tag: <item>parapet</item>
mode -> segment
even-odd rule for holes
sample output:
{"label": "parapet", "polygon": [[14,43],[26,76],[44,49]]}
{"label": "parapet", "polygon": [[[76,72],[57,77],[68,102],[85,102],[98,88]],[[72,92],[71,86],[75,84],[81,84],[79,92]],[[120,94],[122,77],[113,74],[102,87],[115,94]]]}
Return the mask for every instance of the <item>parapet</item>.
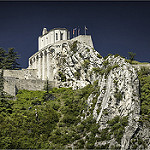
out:
{"label": "parapet", "polygon": [[92,40],[91,35],[80,35],[70,40],[76,41],[77,39],[80,43],[81,42],[85,43],[93,48],[94,47],[93,44]]}

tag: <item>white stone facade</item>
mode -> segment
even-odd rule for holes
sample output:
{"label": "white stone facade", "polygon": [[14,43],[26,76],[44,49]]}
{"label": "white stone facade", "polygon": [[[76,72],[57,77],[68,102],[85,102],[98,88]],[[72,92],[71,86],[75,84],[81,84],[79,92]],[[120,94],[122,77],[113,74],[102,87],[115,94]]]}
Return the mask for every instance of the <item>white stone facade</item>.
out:
{"label": "white stone facade", "polygon": [[55,28],[51,30],[48,32],[46,28],[44,28],[41,36],[39,36],[38,41],[38,49],[40,50],[47,46],[51,44],[53,44],[59,41],[64,40],[68,40],[70,39],[70,35],[69,31],[65,28]]}
{"label": "white stone facade", "polygon": [[42,33],[43,35],[39,37],[38,42],[39,47],[38,52],[33,55],[29,58],[29,65],[28,69],[36,69],[37,71],[37,79],[47,80],[52,81],[54,80],[54,73],[56,70],[56,65],[55,56],[60,53],[64,53],[62,52],[69,46],[69,42],[78,40],[80,42],[85,43],[93,48],[93,43],[90,35],[80,35],[70,40],[69,41],[70,37],[69,32],[67,29],[63,28],[57,28],[53,29],[48,32],[46,28],[44,28]]}

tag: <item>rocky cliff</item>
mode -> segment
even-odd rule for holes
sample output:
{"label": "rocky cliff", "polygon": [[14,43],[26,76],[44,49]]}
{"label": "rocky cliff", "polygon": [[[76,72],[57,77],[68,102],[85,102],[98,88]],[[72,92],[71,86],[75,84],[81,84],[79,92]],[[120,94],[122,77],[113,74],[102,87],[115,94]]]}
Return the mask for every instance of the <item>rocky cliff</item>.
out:
{"label": "rocky cliff", "polygon": [[[42,89],[45,81],[37,82],[35,74],[33,72],[33,76],[36,82],[29,82],[30,78],[24,79],[24,75],[20,75],[24,72],[31,75],[32,71],[24,70],[17,72],[20,78],[16,79],[19,87],[24,90],[19,90],[15,100],[8,100],[7,96],[5,100],[1,95],[0,106],[0,130],[1,128],[0,145],[0,149],[23,149],[27,148],[32,149],[119,149],[123,150],[132,149],[150,149],[150,128],[149,124],[150,120],[150,101],[150,70],[144,68],[139,71],[124,59],[118,55],[110,55],[104,58],[92,47],[83,42],[70,40],[62,44],[62,51],[58,51],[51,46],[50,52],[51,64],[51,72],[53,80],[58,85],[54,88],[49,88],[50,83],[46,82],[46,91],[36,91],[36,85],[41,86],[37,89]],[[30,86],[34,91],[25,90],[25,88],[19,85],[21,76],[22,78],[23,76],[24,82],[33,84],[35,86]],[[4,75],[11,73],[16,78],[16,72],[12,71],[5,71]]]}
{"label": "rocky cliff", "polygon": [[[147,137],[147,143],[150,143],[148,138],[149,134],[149,128],[142,128],[139,122],[140,116],[140,109],[139,86],[139,81],[137,71],[131,64],[127,63],[125,59],[117,55],[111,55],[104,59],[98,52],[91,47],[83,43],[76,41],[71,41],[66,45],[65,45],[62,52],[54,55],[55,64],[54,71],[54,78],[58,83],[59,87],[73,87],[73,89],[79,89],[95,82],[97,82],[97,92],[92,92],[87,99],[88,109],[83,111],[84,117],[81,118],[83,122],[88,116],[93,115],[93,117],[99,125],[99,132],[106,134],[104,139],[94,141],[96,146],[102,148],[122,149],[123,150],[135,147],[134,146],[135,142],[131,142],[133,138],[136,134],[141,135],[142,142],[135,148],[145,148],[150,149],[149,145],[144,143],[144,136]],[[99,138],[103,135],[99,134],[96,134],[95,137]]]}

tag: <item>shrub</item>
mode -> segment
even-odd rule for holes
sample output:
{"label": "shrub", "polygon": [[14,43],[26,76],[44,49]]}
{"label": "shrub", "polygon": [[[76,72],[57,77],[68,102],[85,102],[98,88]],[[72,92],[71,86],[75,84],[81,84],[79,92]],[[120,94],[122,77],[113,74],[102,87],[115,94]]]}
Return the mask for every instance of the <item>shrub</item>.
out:
{"label": "shrub", "polygon": [[95,67],[91,69],[93,70],[92,71],[96,74],[100,73],[101,69],[97,67],[98,68]]}
{"label": "shrub", "polygon": [[121,56],[119,54],[115,54],[114,57],[116,57]]}
{"label": "shrub", "polygon": [[117,103],[122,100],[122,93],[119,91],[120,92],[116,91],[114,95],[114,96],[116,99]]}
{"label": "shrub", "polygon": [[102,129],[100,132],[100,136],[99,141],[103,141],[108,140],[110,139],[109,128],[104,128],[106,129]]}
{"label": "shrub", "polygon": [[87,52],[90,52],[90,49],[88,48],[86,48]]}
{"label": "shrub", "polygon": [[101,58],[103,57],[99,54],[97,54],[98,59],[99,58]]}
{"label": "shrub", "polygon": [[75,116],[71,115],[68,115],[68,114],[63,117],[63,122],[67,124],[68,125],[75,123],[76,120],[77,122],[77,118]]}
{"label": "shrub", "polygon": [[90,64],[90,61],[87,59],[85,59],[82,65],[83,68],[86,69],[87,69],[89,64]]}
{"label": "shrub", "polygon": [[62,72],[58,72],[58,73],[60,77],[62,82],[66,82],[66,77]]}
{"label": "shrub", "polygon": [[74,75],[77,79],[78,80],[79,80],[81,75],[80,70],[77,70],[74,74]]}
{"label": "shrub", "polygon": [[79,41],[74,41],[72,45],[70,46],[71,52],[72,50],[75,54],[77,51],[77,42]]}
{"label": "shrub", "polygon": [[120,118],[119,116],[115,116],[112,120],[108,121],[108,123],[111,127],[112,126],[117,123],[119,122]]}
{"label": "shrub", "polygon": [[119,144],[121,144],[121,140],[123,136],[125,126],[129,125],[128,124],[128,117],[126,116],[121,118],[118,116],[117,116],[112,119],[113,120],[108,121],[108,123],[110,127],[111,133],[113,133],[114,136],[116,140]]}
{"label": "shrub", "polygon": [[107,110],[108,109],[104,109],[103,112],[104,115],[108,115],[109,114]]}
{"label": "shrub", "polygon": [[112,54],[109,54],[103,58],[106,59],[110,56],[112,56]]}
{"label": "shrub", "polygon": [[139,77],[146,76],[150,75],[150,69],[147,67],[141,67],[140,71],[138,73]]}
{"label": "shrub", "polygon": [[76,148],[81,149],[83,149],[85,144],[84,140],[82,139],[78,141],[77,146]]}
{"label": "shrub", "polygon": [[108,149],[109,148],[109,144],[104,144],[106,145],[102,145],[98,148],[101,149]]}
{"label": "shrub", "polygon": [[103,62],[104,67],[106,68],[106,67],[109,63],[109,61],[107,60]]}

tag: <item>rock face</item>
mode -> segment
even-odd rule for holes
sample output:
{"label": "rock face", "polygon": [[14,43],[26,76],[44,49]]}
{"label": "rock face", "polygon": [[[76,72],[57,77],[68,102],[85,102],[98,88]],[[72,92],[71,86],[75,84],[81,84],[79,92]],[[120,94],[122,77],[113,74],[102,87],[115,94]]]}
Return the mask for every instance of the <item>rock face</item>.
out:
{"label": "rock face", "polygon": [[[110,56],[105,59],[100,56],[100,54],[91,47],[84,43],[80,43],[79,41],[70,41],[63,50],[63,52],[55,55],[54,58],[56,66],[54,68],[54,79],[57,83],[58,87],[73,87],[73,89],[81,88],[96,81],[98,82],[98,94],[92,93],[89,97],[87,101],[89,109],[85,112],[85,116],[89,113],[93,114],[93,116],[96,120],[96,121],[100,126],[99,131],[104,131],[102,130],[108,129],[108,133],[113,131],[111,130],[109,122],[117,116],[121,119],[126,117],[127,121],[127,125],[121,125],[124,127],[116,127],[118,128],[114,131],[118,132],[115,136],[115,133],[111,134],[111,138],[95,143],[95,145],[99,146],[109,144],[109,148],[120,148],[123,150],[131,148],[133,144],[131,143],[132,139],[140,128],[139,120],[140,116],[140,111],[139,88],[139,82],[137,72],[135,68],[130,64],[125,61],[125,59],[118,56]],[[142,136],[148,137],[149,129],[143,129],[142,127],[138,134]],[[115,140],[117,139],[116,135],[120,136],[120,140]],[[116,122],[114,126],[118,123]],[[96,101],[93,100],[96,98]],[[139,147],[143,148],[142,146]]]}
{"label": "rock face", "polygon": [[54,72],[54,80],[58,82],[59,87],[73,87],[73,89],[76,89],[81,88],[95,80],[91,78],[92,69],[95,67],[100,67],[102,64],[103,58],[99,59],[99,53],[92,48],[92,47],[80,42],[76,41],[70,41],[67,46],[63,49],[62,53],[59,53],[55,54],[54,59],[55,60],[54,65],[55,63]]}
{"label": "rock face", "polygon": [[[56,66],[54,68],[54,80],[57,81],[59,87],[73,87],[73,89],[83,88],[86,85],[92,83],[97,80],[99,89],[98,96],[92,93],[87,100],[89,108],[87,112],[83,112],[87,115],[87,113],[92,113],[97,122],[100,126],[99,131],[105,130],[109,126],[108,122],[118,116],[121,118],[126,117],[128,124],[123,128],[119,128],[117,131],[122,129],[121,133],[120,142],[116,141],[114,133],[111,135],[111,139],[95,143],[97,146],[109,144],[109,148],[113,148],[113,146],[121,148],[122,150],[130,148],[130,140],[138,129],[139,125],[138,121],[140,117],[140,111],[139,88],[139,82],[137,74],[135,69],[128,63],[124,59],[119,56],[110,56],[106,59],[102,58],[98,52],[94,50],[91,46],[86,45],[85,43],[81,43],[77,41],[70,41],[63,50],[62,53],[55,54],[54,58]],[[92,101],[95,97],[97,98],[95,102]],[[111,133],[111,128],[107,130]]]}
{"label": "rock face", "polygon": [[[100,88],[100,95],[99,95],[93,111],[93,115],[96,119],[96,120],[100,125],[100,129],[103,129],[107,127],[107,122],[117,116],[123,117],[128,116],[128,126],[125,127],[125,130],[123,136],[121,140],[121,149],[128,149],[130,140],[133,135],[137,129],[138,127],[138,123],[140,111],[139,94],[139,83],[135,69],[129,64],[126,63],[125,60],[120,57],[109,56],[105,61],[108,65],[106,66],[108,70],[109,66],[112,70],[110,70],[108,74],[100,75],[98,84]],[[109,140],[110,145],[109,148],[113,145],[114,145],[114,139]],[[99,143],[97,144],[101,144],[103,143]],[[115,66],[117,67],[112,67]]]}

